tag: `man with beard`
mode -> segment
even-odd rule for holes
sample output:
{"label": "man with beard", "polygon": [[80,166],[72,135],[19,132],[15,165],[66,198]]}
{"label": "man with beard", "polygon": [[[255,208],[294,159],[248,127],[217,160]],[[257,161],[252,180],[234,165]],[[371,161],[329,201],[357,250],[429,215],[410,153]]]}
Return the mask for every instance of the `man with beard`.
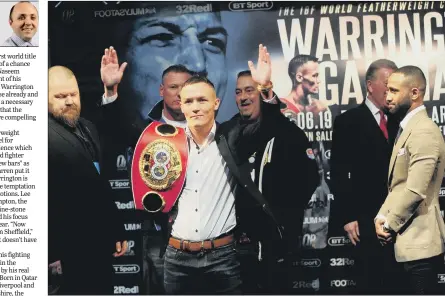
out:
{"label": "man with beard", "polygon": [[443,179],[445,166],[445,145],[443,137],[437,125],[429,118],[423,103],[425,93],[427,89],[426,79],[421,69],[414,66],[405,66],[394,72],[388,79],[388,94],[386,99],[391,114],[399,114],[402,118],[390,161],[388,178],[389,192],[375,219],[375,231],[382,243],[394,242],[395,258],[403,268],[402,274],[405,278],[404,284],[410,288],[407,294],[444,294],[439,289],[437,276],[443,268],[445,247],[445,224],[440,213],[439,200],[439,193]]}
{"label": "man with beard", "polygon": [[9,23],[13,31],[13,35],[6,40],[1,46],[23,47],[34,46],[38,46],[37,42],[33,38],[38,28],[38,14],[37,10],[34,5],[27,1],[21,1],[13,6],[10,11],[9,18]]}
{"label": "man with beard", "polygon": [[[297,244],[303,222],[304,209],[319,182],[316,163],[308,139],[302,130],[277,111],[269,118],[270,124],[263,131],[270,140],[257,148],[254,154],[249,158],[251,177],[268,202],[272,210],[279,218],[281,223],[284,227],[289,238],[286,253],[296,252],[298,248]],[[244,292],[276,294],[289,293],[291,290],[287,275],[290,267],[287,260],[283,263],[276,262],[270,254],[261,252],[262,246],[271,243],[263,240],[258,242],[258,259],[261,269],[255,268],[256,262],[246,262],[245,271],[243,281],[251,285],[255,283],[261,289]],[[252,79],[251,71],[243,71],[238,74],[236,86],[236,102],[240,113],[233,118],[241,118],[245,120],[258,120],[265,103],[261,100],[257,82]],[[256,287],[245,287],[250,290]],[[278,184],[289,184],[284,186]]]}
{"label": "man with beard", "polygon": [[80,94],[76,78],[68,68],[56,66],[49,69],[48,102],[49,106],[48,197],[48,252],[50,267],[61,267],[62,281],[58,294],[92,295],[103,294],[112,294],[112,258],[123,255],[128,247],[126,241],[121,242],[124,229],[113,201],[111,188],[107,180],[102,177],[100,171],[101,158],[99,137],[93,124],[80,117]]}
{"label": "man with beard", "polygon": [[[331,153],[331,182],[335,200],[335,207],[332,211],[331,222],[342,227],[355,247],[358,276],[358,287],[362,287],[363,291],[356,292],[377,293],[393,293],[396,288],[394,277],[390,282],[385,281],[386,276],[379,271],[384,270],[390,275],[394,267],[393,253],[390,248],[382,248],[375,236],[373,220],[377,211],[387,194],[387,179],[388,167],[393,141],[397,132],[398,120],[387,112],[388,106],[385,99],[387,90],[386,83],[390,74],[397,69],[395,63],[383,58],[372,63],[367,70],[365,77],[367,96],[366,100],[360,105],[336,117],[333,128],[333,139]],[[382,258],[387,258],[383,265]]]}

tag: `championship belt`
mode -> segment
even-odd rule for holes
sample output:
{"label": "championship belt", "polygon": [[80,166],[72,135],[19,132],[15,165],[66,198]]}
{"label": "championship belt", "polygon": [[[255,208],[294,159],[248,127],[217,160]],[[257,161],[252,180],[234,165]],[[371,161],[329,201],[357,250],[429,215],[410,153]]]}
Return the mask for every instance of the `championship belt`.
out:
{"label": "championship belt", "polygon": [[185,182],[188,153],[187,137],[184,129],[175,127],[169,124],[157,122],[153,122],[145,128],[138,141],[134,152],[131,171],[132,190],[135,208],[153,213],[161,211],[165,213],[169,212],[175,203],[180,194]]}

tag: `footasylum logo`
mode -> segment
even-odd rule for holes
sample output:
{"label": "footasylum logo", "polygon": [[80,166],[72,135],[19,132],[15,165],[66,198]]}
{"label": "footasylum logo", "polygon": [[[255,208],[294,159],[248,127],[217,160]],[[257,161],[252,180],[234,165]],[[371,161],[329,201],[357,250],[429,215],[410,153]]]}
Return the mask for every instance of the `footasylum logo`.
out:
{"label": "footasylum logo", "polygon": [[331,280],[330,285],[332,287],[338,288],[347,287],[352,287],[356,286],[356,282],[353,280],[341,279],[337,279],[339,280]]}

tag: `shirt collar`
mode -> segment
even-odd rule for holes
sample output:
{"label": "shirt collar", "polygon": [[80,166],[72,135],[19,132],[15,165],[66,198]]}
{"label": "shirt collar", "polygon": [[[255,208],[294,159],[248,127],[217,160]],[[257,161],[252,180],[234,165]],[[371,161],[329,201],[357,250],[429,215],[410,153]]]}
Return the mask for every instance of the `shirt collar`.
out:
{"label": "shirt collar", "polygon": [[[216,123],[215,120],[209,134],[207,136],[206,141],[200,146],[203,147],[204,147],[211,143],[214,139],[216,131]],[[188,126],[185,129],[185,130],[187,137],[194,141],[192,134]]]}
{"label": "shirt collar", "polygon": [[426,109],[424,105],[420,105],[422,106],[417,107],[407,114],[404,119],[400,122],[400,125],[402,129],[405,129],[410,119],[414,117],[414,115],[415,115],[421,111]]}
{"label": "shirt collar", "polygon": [[380,111],[380,109],[376,107],[372,101],[367,97],[365,101],[365,104],[369,109],[372,113],[374,115],[378,114]]}
{"label": "shirt collar", "polygon": [[36,46],[33,42],[34,37],[29,41],[25,41],[18,36],[14,33],[13,33],[11,37],[11,40],[20,47],[27,46]]}

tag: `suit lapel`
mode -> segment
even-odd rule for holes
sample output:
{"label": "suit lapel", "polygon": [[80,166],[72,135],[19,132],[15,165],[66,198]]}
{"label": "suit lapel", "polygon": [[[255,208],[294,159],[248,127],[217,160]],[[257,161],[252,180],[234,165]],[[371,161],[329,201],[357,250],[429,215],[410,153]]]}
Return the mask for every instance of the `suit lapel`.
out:
{"label": "suit lapel", "polygon": [[217,145],[220,152],[227,164],[231,173],[240,181],[241,181],[241,177],[239,169],[234,160],[230,150],[226,139],[222,133],[218,137]]}
{"label": "suit lapel", "polygon": [[[79,120],[86,131],[89,135],[92,141],[93,147],[96,151],[98,159],[100,166],[102,163],[102,156],[100,152],[101,150],[99,136],[97,133],[96,129],[92,127],[90,122],[87,121],[82,118],[79,118]],[[88,153],[84,155],[89,159],[90,159]]]}
{"label": "suit lapel", "polygon": [[396,158],[399,151],[403,146],[409,137],[413,129],[424,116],[428,116],[425,110],[424,110],[414,115],[414,117],[410,119],[407,125],[399,137],[399,138],[395,144],[392,153],[390,161],[389,169],[388,174],[388,186],[390,186],[394,167]]}
{"label": "suit lapel", "polygon": [[379,125],[378,125],[374,116],[368,107],[364,103],[359,106],[359,107],[362,111],[363,115],[366,119],[367,120],[363,120],[369,130],[371,134],[375,134],[378,140],[382,142],[387,144],[388,142],[386,138],[384,136],[382,130],[381,130]]}
{"label": "suit lapel", "polygon": [[270,207],[266,200],[262,195],[258,188],[252,180],[248,171],[248,165],[246,162],[238,167],[235,162],[226,139],[224,135],[220,134],[217,142],[218,148],[226,163],[230,171],[237,180],[240,185],[244,186],[244,190],[245,188],[251,196],[261,207],[264,212],[269,215],[275,224],[277,230],[277,234],[283,239],[283,228],[278,220],[270,208]]}

